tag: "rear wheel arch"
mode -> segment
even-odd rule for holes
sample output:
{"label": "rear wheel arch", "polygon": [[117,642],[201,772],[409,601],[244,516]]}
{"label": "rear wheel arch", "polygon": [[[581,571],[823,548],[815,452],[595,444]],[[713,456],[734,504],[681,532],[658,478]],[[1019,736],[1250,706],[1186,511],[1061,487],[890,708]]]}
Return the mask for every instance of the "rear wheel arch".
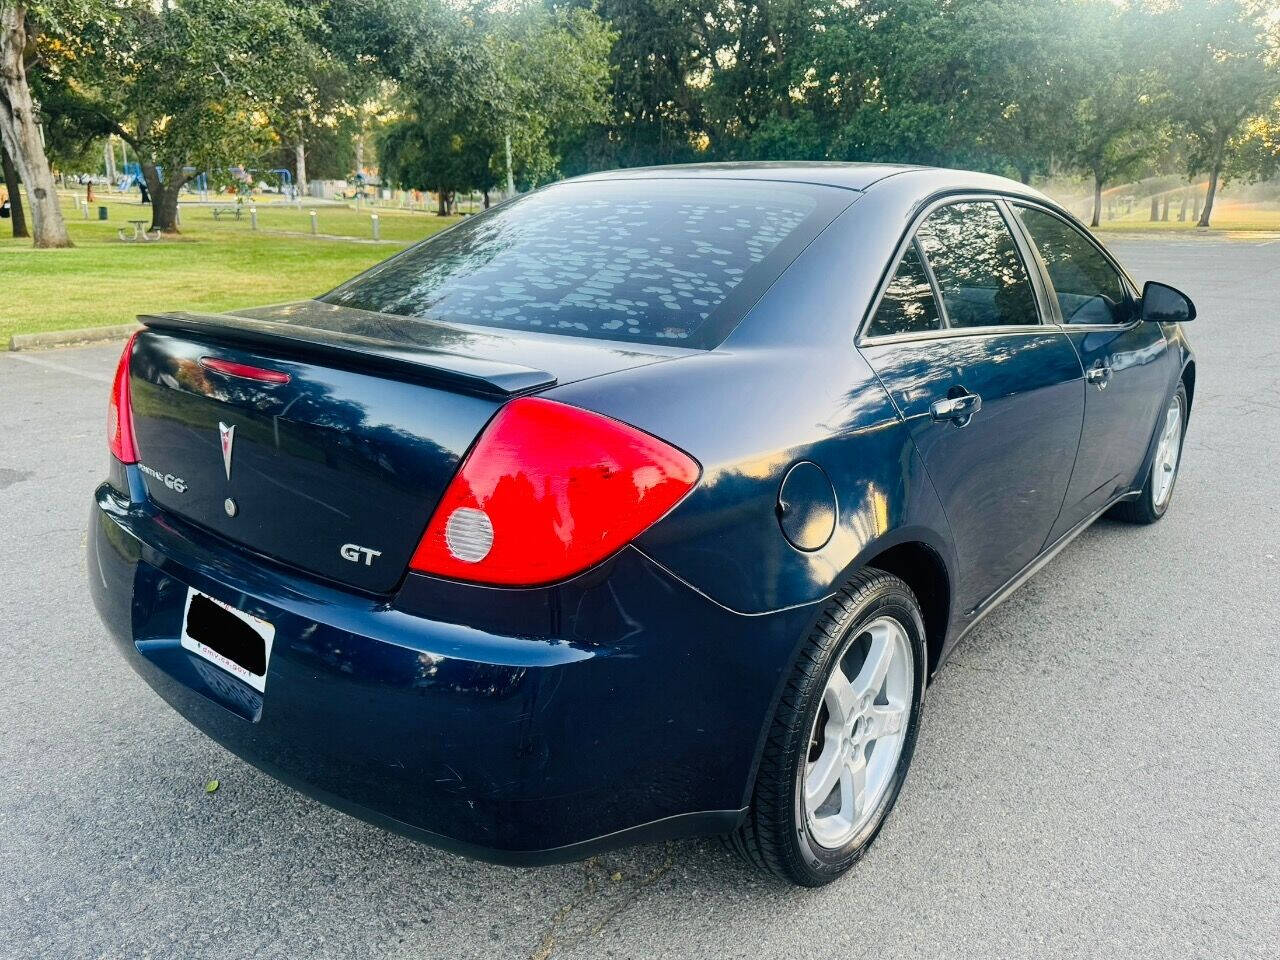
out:
{"label": "rear wheel arch", "polygon": [[922,541],[906,541],[887,548],[866,560],[863,566],[876,568],[897,576],[909,586],[921,606],[925,627],[928,660],[926,677],[931,675],[938,663],[945,644],[950,617],[951,595],[951,583],[945,562],[937,551]]}

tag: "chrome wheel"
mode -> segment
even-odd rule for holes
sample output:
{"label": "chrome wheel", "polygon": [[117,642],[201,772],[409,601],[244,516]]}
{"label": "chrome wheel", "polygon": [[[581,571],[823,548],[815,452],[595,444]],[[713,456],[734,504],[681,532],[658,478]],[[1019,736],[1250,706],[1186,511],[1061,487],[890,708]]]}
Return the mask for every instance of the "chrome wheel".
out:
{"label": "chrome wheel", "polygon": [[1167,411],[1165,422],[1152,468],[1151,483],[1152,501],[1157,511],[1164,507],[1172,492],[1179,462],[1181,447],[1183,411],[1181,397],[1176,395]]}
{"label": "chrome wheel", "polygon": [[834,850],[849,842],[869,821],[893,778],[901,755],[912,705],[914,668],[911,644],[901,623],[889,617],[880,617],[851,639],[834,666],[809,738],[809,749],[801,784],[801,804],[811,836],[818,845]]}

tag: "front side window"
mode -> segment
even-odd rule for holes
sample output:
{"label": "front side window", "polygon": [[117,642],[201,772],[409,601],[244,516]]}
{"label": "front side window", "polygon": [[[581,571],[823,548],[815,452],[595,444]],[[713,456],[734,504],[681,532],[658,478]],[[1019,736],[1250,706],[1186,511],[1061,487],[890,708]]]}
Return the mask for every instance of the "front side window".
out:
{"label": "front side window", "polygon": [[954,328],[1031,325],[1040,323],[1034,292],[1015,242],[997,206],[991,201],[965,201],[942,207],[929,216],[918,230],[917,239],[933,272],[949,326]]}
{"label": "front side window", "polygon": [[867,335],[875,337],[940,330],[941,322],[930,283],[914,242],[908,246],[891,281],[886,288],[880,304],[867,329]]}
{"label": "front side window", "polygon": [[1127,322],[1131,313],[1127,290],[1119,274],[1102,253],[1079,231],[1063,220],[1039,209],[1019,206],[1018,214],[1044,261],[1060,307],[1064,324],[1106,324]]}

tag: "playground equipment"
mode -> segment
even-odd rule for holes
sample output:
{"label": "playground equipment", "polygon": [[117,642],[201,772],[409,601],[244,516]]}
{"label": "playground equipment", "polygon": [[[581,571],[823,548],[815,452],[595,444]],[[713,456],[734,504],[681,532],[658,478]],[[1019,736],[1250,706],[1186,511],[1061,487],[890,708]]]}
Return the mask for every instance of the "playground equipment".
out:
{"label": "playground equipment", "polygon": [[140,164],[136,162],[125,162],[120,169],[120,174],[116,183],[117,192],[126,192],[134,188],[143,181]]}

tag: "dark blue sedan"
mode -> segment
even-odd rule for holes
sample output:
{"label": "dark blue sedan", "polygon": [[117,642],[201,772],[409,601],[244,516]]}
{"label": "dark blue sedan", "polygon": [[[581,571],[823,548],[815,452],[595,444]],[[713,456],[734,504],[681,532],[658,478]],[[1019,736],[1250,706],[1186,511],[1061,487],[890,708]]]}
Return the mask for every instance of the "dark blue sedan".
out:
{"label": "dark blue sedan", "polygon": [[622,843],[722,833],[752,862],[798,884],[820,885],[848,870],[878,833],[900,790],[913,753],[926,681],[975,623],[1102,514],[1151,524],[1169,509],[1195,386],[1195,363],[1180,324],[1195,317],[1191,301],[1168,285],[1135,283],[1074,218],[1036,191],[1002,178],[956,171],[873,165],[746,164],[633,170],[576,178],[515,199],[412,247],[321,298],[222,315],[154,314],[124,350],[111,394],[109,478],[95,492],[88,551],[92,596],[117,646],[142,678],[191,722],[249,762],[337,808],[428,842],[501,863],[576,859]]}

